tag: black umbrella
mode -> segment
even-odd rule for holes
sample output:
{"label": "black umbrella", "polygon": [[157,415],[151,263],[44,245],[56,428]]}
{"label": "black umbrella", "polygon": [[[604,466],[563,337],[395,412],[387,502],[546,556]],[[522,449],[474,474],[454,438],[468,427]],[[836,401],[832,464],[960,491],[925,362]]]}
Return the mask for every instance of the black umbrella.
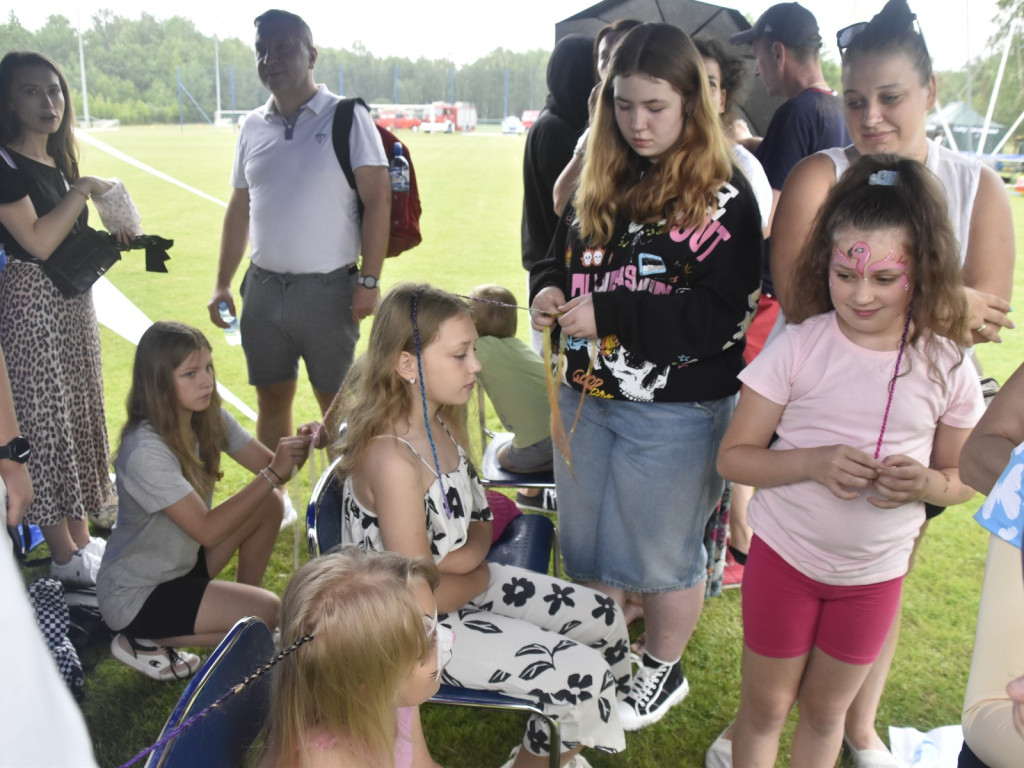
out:
{"label": "black umbrella", "polygon": [[670,23],[682,29],[692,37],[716,38],[742,56],[747,64],[750,82],[745,105],[736,105],[737,116],[745,119],[754,135],[763,135],[775,111],[784,99],[770,96],[759,78],[755,78],[753,54],[749,45],[732,46],[727,42],[730,36],[752,26],[738,10],[693,0],[605,0],[555,24],[556,41],[571,33],[580,33],[593,38],[603,26],[623,18]]}

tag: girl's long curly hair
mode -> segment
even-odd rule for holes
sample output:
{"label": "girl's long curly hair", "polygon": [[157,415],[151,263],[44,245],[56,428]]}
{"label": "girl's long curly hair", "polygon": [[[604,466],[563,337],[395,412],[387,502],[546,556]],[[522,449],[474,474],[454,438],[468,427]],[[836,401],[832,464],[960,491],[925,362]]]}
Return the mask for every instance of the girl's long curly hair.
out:
{"label": "girl's long curly hair", "polygon": [[[337,470],[341,477],[348,476],[358,469],[370,440],[377,436],[393,434],[396,426],[407,420],[421,419],[419,385],[409,383],[399,376],[396,367],[401,352],[418,355],[434,341],[443,322],[460,314],[470,315],[464,301],[449,293],[424,284],[405,283],[394,287],[384,298],[377,309],[366,352],[353,366],[344,383],[337,407],[340,419],[347,425],[344,433],[331,449],[331,454],[343,457]],[[439,415],[460,444],[466,447],[465,406],[442,406]],[[415,300],[419,345],[417,350],[413,332],[412,313]]]}
{"label": "girl's long curly hair", "polygon": [[[637,223],[651,223],[666,219],[687,226],[699,226],[705,222],[709,208],[715,205],[718,188],[732,177],[731,154],[710,96],[701,56],[687,34],[670,24],[646,23],[632,29],[617,43],[606,79],[602,86],[585,154],[586,159],[574,201],[580,235],[587,244],[604,244],[612,238],[616,221],[624,216]],[[652,164],[637,155],[622,136],[615,118],[614,79],[638,74],[667,81],[684,99],[684,123],[678,141]]]}
{"label": "girl's long curly hair", "polygon": [[[789,322],[796,323],[834,309],[828,287],[835,236],[840,230],[852,228],[862,230],[899,229],[905,232],[911,279],[911,327],[906,341],[912,346],[924,337],[926,345],[932,343],[936,334],[958,341],[967,333],[968,311],[960,271],[958,242],[950,223],[946,199],[937,178],[920,163],[899,155],[866,155],[855,161],[832,189],[815,218],[810,235],[796,263],[794,286],[795,303],[787,318]],[[871,184],[873,174],[893,171],[892,184]]]}
{"label": "girl's long curly hair", "polygon": [[126,401],[127,419],[121,433],[121,442],[145,421],[149,423],[179,461],[184,475],[201,498],[207,499],[221,476],[220,465],[221,452],[227,445],[226,429],[220,411],[221,399],[215,387],[209,405],[204,411],[193,413],[187,423],[181,422],[173,372],[192,354],[202,349],[211,350],[211,345],[200,330],[182,323],[162,321],[153,324],[140,339],[134,361],[132,383]]}

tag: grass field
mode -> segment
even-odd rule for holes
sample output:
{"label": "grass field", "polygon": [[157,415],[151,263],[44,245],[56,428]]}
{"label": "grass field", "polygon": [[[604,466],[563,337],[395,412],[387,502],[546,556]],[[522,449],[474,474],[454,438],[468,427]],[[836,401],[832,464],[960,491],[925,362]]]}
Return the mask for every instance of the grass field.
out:
{"label": "grass field", "polygon": [[[383,289],[401,280],[422,280],[463,294],[482,281],[506,284],[525,300],[525,275],[520,265],[519,237],[523,138],[480,131],[473,136],[404,134],[416,164],[424,210],[422,247],[385,264]],[[980,499],[947,511],[932,524],[906,586],[903,637],[879,716],[882,735],[889,724],[927,729],[958,721],[968,670],[985,549],[985,534],[969,519]],[[219,380],[254,406],[240,348],[226,346],[219,330],[209,324],[205,305],[213,286],[223,209],[83,143],[83,172],[121,178],[134,196],[147,231],[175,239],[169,276],[144,272],[141,255],[130,255],[110,273],[110,279],[153,319],[177,319],[200,327],[211,337]],[[702,766],[704,751],[733,715],[738,700],[741,635],[738,590],[709,601],[683,662],[692,686],[690,698],[654,727],[628,736],[628,751],[618,756],[587,754],[593,766]],[[101,766],[118,765],[153,740],[184,684],[156,683],[106,657],[88,677],[84,709]],[[232,131],[187,125],[183,131],[166,127],[124,129],[96,136],[127,154],[221,200],[227,200],[234,139]],[[436,761],[450,768],[486,768],[501,764],[522,733],[522,718],[430,706],[424,708],[425,729]],[[107,422],[114,445],[123,422],[133,345],[103,329]],[[1011,331],[1005,343],[978,351],[987,371],[1003,381],[1024,358],[1024,337]],[[292,570],[293,535],[289,530],[281,537],[264,586],[281,592]],[[301,380],[295,418],[300,422],[319,415],[305,379]],[[218,500],[248,481],[241,472],[229,470],[218,490]],[[308,498],[309,478],[303,475],[292,485],[292,498],[300,509]],[[1019,243],[1024,227],[1024,199],[1012,199]],[[1018,271],[1015,296],[1024,296],[1024,272]],[[779,765],[787,762],[788,734]]]}

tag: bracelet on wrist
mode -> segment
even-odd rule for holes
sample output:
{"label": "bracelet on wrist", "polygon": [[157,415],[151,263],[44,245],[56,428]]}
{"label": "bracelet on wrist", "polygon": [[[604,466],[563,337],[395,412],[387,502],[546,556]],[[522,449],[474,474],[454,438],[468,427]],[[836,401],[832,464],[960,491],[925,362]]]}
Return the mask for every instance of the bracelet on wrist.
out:
{"label": "bracelet on wrist", "polygon": [[259,475],[265,479],[270,485],[272,489],[277,490],[279,486],[270,475],[265,468],[260,470]]}
{"label": "bracelet on wrist", "polygon": [[69,189],[78,193],[84,197],[87,202],[90,196],[90,195],[76,184],[72,184]]}
{"label": "bracelet on wrist", "polygon": [[944,480],[943,495],[947,494],[949,490],[951,481],[951,477],[947,472],[939,470],[939,472],[942,476]]}
{"label": "bracelet on wrist", "polygon": [[287,481],[279,475],[273,468],[270,464],[265,468],[277,481],[278,485],[284,485]]}

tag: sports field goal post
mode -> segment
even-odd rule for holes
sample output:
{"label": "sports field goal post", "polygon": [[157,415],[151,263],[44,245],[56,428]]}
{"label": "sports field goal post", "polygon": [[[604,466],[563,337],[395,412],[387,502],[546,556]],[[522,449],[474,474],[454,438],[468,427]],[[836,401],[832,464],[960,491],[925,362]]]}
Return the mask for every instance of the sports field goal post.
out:
{"label": "sports field goal post", "polygon": [[241,123],[252,110],[235,110],[224,109],[220,110],[216,110],[214,122],[215,127],[235,126]]}

